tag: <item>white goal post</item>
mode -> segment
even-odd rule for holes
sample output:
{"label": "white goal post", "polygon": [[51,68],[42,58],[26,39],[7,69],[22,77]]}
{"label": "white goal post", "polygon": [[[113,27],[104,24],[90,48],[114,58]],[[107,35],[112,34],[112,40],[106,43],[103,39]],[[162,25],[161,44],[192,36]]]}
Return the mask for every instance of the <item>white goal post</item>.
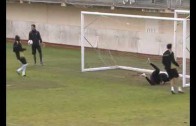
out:
{"label": "white goal post", "polygon": [[[136,15],[118,14],[112,13],[108,13],[94,12],[82,11],[81,14],[81,40],[80,38],[81,44],[81,70],[82,72],[93,71],[105,70],[112,69],[121,69],[134,71],[138,72],[151,73],[153,72],[153,70],[147,69],[138,68],[134,67],[126,66],[119,65],[117,64],[113,66],[95,67],[89,68],[85,68],[85,41],[89,41],[85,38],[85,27],[86,27],[84,23],[85,21],[85,15],[105,16],[114,17],[121,17],[132,18],[143,19],[160,20],[171,21],[175,21],[182,22],[183,28],[182,39],[183,37],[183,43],[186,43],[186,28],[187,20],[183,18],[178,18],[162,17],[150,16]],[[183,74],[180,74],[180,77],[186,78],[190,78],[190,75],[186,75],[186,72],[185,73],[183,69]],[[183,61],[183,67],[186,66]],[[165,71],[161,71],[161,72],[166,73]],[[184,69],[186,70],[186,68],[182,68]],[[182,82],[185,83],[185,81]],[[184,47],[183,48],[184,50]]]}
{"label": "white goal post", "polygon": [[[182,56],[183,60],[182,58],[183,65],[182,68],[183,66],[182,75],[182,79],[183,87],[187,87],[190,86],[190,82],[188,83],[186,83],[186,66],[187,68],[186,63],[187,58],[186,51],[186,47],[187,39],[186,41],[187,37],[187,31],[186,27],[187,29],[187,24],[190,19],[189,20],[190,16],[190,11],[188,10],[174,10],[174,18],[178,18],[179,13],[180,14],[184,14],[189,15],[184,19],[187,21],[184,21],[183,28],[183,46],[182,44],[183,50],[182,48],[183,54],[183,58]],[[174,48],[173,46],[174,50],[178,51],[175,49],[177,45],[177,41],[176,36],[177,36],[176,33],[177,25],[178,25],[176,21],[174,21],[174,44],[173,42]],[[188,36],[190,37],[190,33]]]}

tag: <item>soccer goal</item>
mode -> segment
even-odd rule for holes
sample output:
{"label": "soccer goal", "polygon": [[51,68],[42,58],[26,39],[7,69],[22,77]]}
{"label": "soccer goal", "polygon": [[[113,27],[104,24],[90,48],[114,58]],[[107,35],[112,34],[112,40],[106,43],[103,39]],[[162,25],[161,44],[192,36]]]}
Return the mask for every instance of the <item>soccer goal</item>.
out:
{"label": "soccer goal", "polygon": [[[81,14],[81,72],[93,71],[106,70],[119,69],[135,71],[138,73],[151,73],[153,70],[151,66],[147,63],[147,59],[150,58],[152,62],[156,64],[161,70],[161,72],[165,72],[165,71],[161,62],[162,55],[165,50],[168,43],[174,43],[175,38],[175,45],[180,44],[177,42],[186,43],[187,29],[187,19],[183,18],[158,17],[154,16],[132,15],[122,14],[108,13],[92,12],[82,11]],[[180,53],[182,52],[176,51],[180,48],[184,49],[184,47],[178,46],[174,46],[174,52],[177,52],[177,58],[182,59],[185,55]],[[180,77],[190,78],[190,76],[180,70]],[[174,21],[178,24],[178,28],[174,29]],[[187,69],[183,61],[183,70]]]}
{"label": "soccer goal", "polygon": [[182,18],[186,19],[185,24],[187,26],[182,26],[187,29],[182,32],[186,32],[183,34],[187,37],[182,38],[185,40],[178,40],[178,36],[180,36],[178,30],[179,32],[180,26],[181,28],[180,22],[174,21],[174,44],[173,42],[175,52],[178,53],[182,53],[182,59],[178,59],[181,60],[183,66],[182,73],[182,77],[183,87],[191,86],[190,85],[190,77],[188,78],[186,78],[186,74],[190,76],[190,11],[188,10],[175,10],[174,13],[174,18]]}

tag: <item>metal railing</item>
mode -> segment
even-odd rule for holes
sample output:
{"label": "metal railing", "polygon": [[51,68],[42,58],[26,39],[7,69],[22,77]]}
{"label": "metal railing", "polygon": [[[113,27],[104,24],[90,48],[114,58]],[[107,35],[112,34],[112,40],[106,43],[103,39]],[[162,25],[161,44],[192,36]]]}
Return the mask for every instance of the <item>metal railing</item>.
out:
{"label": "metal railing", "polygon": [[76,4],[80,5],[80,4],[84,5],[99,6],[109,6],[113,5],[117,7],[123,7],[136,8],[134,7],[141,8],[149,8],[172,9],[190,9],[190,0],[5,0],[8,2],[21,2],[38,3],[63,3],[72,4]]}

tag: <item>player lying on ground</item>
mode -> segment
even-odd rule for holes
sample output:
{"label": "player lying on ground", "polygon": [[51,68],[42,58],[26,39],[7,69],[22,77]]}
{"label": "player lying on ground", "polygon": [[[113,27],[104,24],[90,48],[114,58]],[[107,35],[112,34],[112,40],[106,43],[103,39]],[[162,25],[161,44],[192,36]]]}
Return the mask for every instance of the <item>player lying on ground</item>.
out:
{"label": "player lying on ground", "polygon": [[164,84],[169,81],[169,76],[168,78],[167,74],[163,73],[160,73],[160,70],[157,66],[150,62],[150,59],[148,59],[148,63],[155,69],[150,76],[150,77],[149,79],[145,73],[141,74],[141,76],[145,77],[147,81],[148,81],[150,85],[155,85]]}
{"label": "player lying on ground", "polygon": [[22,76],[26,76],[26,69],[27,63],[26,58],[25,58],[23,53],[21,53],[27,49],[23,48],[22,49],[22,45],[20,39],[20,38],[17,34],[15,37],[15,40],[13,46],[13,52],[15,52],[17,60],[21,62],[22,64],[22,66],[15,71],[20,75],[20,71],[22,71]]}

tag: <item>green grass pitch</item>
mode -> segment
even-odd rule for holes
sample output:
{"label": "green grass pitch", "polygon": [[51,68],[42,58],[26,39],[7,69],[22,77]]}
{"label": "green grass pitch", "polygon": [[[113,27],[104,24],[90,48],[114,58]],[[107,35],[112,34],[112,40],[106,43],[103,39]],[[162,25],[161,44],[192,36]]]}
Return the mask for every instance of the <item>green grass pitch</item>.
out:
{"label": "green grass pitch", "polygon": [[111,70],[95,72],[86,72],[82,73],[80,69],[80,50],[74,49],[68,49],[48,47],[43,48],[44,66],[39,65],[39,58],[37,54],[38,65],[34,65],[30,47],[26,45],[22,45],[27,48],[25,55],[29,64],[27,68],[27,77],[22,77],[16,74],[16,70],[20,65],[12,51],[12,43],[7,43],[6,46],[6,94],[7,105],[6,109],[7,126],[189,126],[190,121],[190,99],[189,88],[185,88],[185,94],[180,94],[172,95],[170,92],[170,86],[168,85],[150,86],[144,78],[137,76],[136,72],[121,70]]}

